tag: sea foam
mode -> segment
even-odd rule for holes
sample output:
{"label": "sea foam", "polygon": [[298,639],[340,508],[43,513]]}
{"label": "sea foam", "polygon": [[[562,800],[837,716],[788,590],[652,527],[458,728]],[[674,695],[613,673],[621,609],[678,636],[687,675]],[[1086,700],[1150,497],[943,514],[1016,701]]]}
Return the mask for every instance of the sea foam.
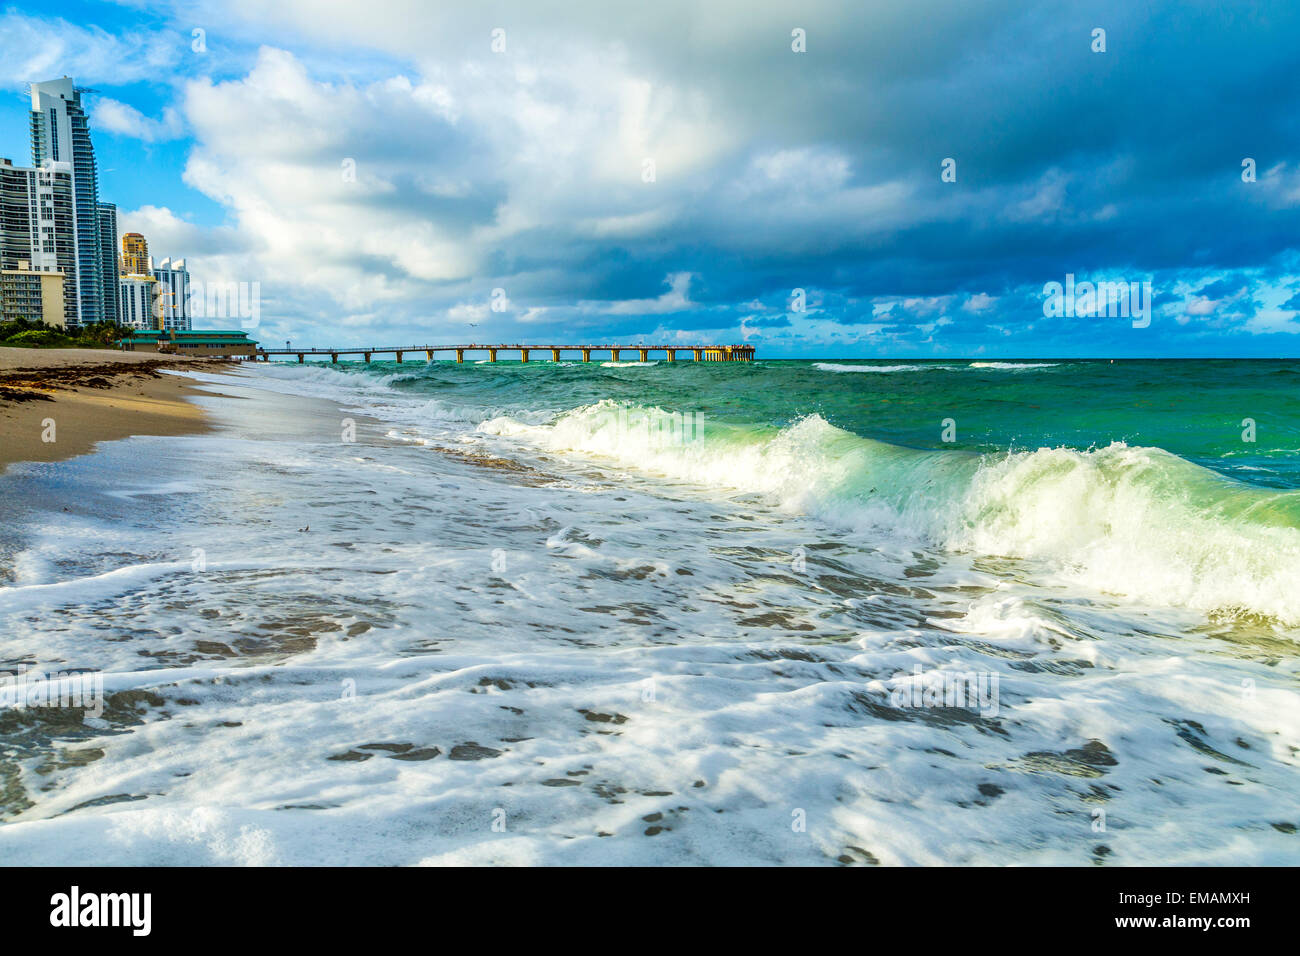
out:
{"label": "sea foam", "polygon": [[903,448],[848,433],[813,414],[782,430],[706,423],[688,440],[676,440],[673,414],[656,408],[623,408],[611,401],[568,412],[549,425],[527,424],[503,417],[480,424],[481,432],[522,439],[550,450],[613,459],[630,468],[727,491],[759,493],[787,512],[811,514],[837,527],[890,535],[925,546],[1036,560],[1044,573],[1098,591],[1125,595],[1132,600],[1226,614],[1260,614],[1294,625],[1300,617],[1300,493],[1244,486],[1161,450],[1117,443],[1089,451],[1047,448],[982,456],[958,450],[924,451]]}

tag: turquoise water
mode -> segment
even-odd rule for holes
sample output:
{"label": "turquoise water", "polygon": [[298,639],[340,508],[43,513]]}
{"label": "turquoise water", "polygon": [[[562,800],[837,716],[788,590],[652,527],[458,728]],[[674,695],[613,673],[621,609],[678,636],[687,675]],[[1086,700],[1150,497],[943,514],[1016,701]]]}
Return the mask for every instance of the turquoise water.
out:
{"label": "turquoise water", "polygon": [[[440,361],[428,366],[379,362],[334,366],[341,371],[387,377],[392,388],[415,395],[448,396],[460,403],[507,409],[565,409],[606,399],[698,415],[727,424],[781,428],[812,414],[856,435],[914,448],[989,451],[1051,447],[1086,449],[1116,442],[1159,448],[1247,483],[1280,488],[1300,488],[1300,361],[1074,361],[1031,359],[1011,362],[945,361],[764,361],[730,365],[684,362],[621,366],[508,362],[460,365]],[[1244,418],[1255,421],[1255,442],[1243,441]],[[954,420],[952,443],[943,442],[944,418]]]}
{"label": "turquoise water", "polygon": [[596,462],[635,480],[685,482],[706,496],[759,501],[785,515],[810,517],[869,542],[884,541],[946,554],[1015,559],[1026,576],[1091,595],[1122,594],[1140,606],[1193,609],[1217,619],[1260,618],[1300,626],[1300,477],[1300,363],[1277,361],[1044,361],[786,361],[742,363],[361,363],[287,372],[326,390],[361,388],[390,418],[438,441],[487,443],[494,452],[529,460],[542,451],[572,462]]}

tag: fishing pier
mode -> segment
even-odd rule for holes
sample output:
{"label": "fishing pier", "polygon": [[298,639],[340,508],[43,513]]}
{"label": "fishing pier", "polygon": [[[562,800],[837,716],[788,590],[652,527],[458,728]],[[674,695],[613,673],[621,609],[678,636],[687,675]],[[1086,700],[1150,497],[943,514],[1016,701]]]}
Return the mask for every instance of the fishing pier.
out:
{"label": "fishing pier", "polygon": [[522,364],[530,361],[530,353],[549,353],[551,361],[560,362],[562,353],[579,353],[583,362],[591,362],[593,353],[599,358],[607,353],[613,362],[620,361],[620,355],[636,353],[640,362],[648,362],[652,353],[662,353],[668,362],[676,362],[678,353],[690,353],[694,361],[717,362],[746,362],[754,360],[755,347],[748,345],[634,345],[630,346],[602,345],[569,346],[501,344],[466,344],[462,345],[424,345],[400,347],[312,348],[257,348],[256,359],[269,362],[272,356],[296,356],[299,363],[303,363],[306,357],[329,355],[333,363],[337,363],[340,356],[361,355],[366,363],[372,361],[372,356],[393,354],[400,364],[406,355],[424,353],[426,361],[433,362],[435,353],[454,353],[456,363],[463,363],[466,353],[487,353],[487,362],[497,362],[499,353],[519,352]]}

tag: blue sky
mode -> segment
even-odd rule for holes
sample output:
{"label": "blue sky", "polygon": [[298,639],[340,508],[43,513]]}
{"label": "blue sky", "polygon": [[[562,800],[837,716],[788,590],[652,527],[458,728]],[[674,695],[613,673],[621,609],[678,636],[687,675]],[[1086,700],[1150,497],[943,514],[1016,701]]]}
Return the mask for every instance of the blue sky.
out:
{"label": "blue sky", "polygon": [[[831,3],[661,2],[616,10],[606,2],[443,4],[226,0],[172,5],[165,2],[17,4],[0,8],[0,155],[28,162],[26,82],[69,74],[87,88],[104,199],[118,203],[125,228],[145,233],[156,256],[186,256],[195,280],[259,284],[262,339],[327,345],[474,341],[750,341],[766,356],[1300,356],[1300,71],[1294,67],[1300,12],[1295,4],[984,2]],[[1043,286],[1069,275],[1092,281],[1150,282],[1155,304],[1149,326],[1119,316],[1045,316]],[[940,176],[947,158],[955,160],[955,182]]]}

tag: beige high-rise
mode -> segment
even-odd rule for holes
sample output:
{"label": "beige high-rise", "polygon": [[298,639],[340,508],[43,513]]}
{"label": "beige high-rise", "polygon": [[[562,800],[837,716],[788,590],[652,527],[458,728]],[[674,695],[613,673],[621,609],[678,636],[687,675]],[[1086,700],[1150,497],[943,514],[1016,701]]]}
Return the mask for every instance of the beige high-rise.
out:
{"label": "beige high-rise", "polygon": [[142,234],[132,232],[123,234],[122,241],[122,273],[126,275],[149,276],[151,272],[147,242]]}

